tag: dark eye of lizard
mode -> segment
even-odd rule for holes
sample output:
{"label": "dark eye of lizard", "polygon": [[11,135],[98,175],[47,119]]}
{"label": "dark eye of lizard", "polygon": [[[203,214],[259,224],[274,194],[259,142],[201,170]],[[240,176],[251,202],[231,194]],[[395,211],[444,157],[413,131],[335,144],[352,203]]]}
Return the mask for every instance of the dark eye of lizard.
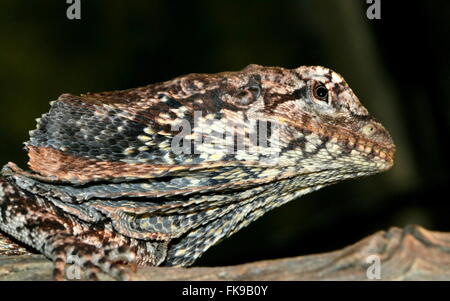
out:
{"label": "dark eye of lizard", "polygon": [[313,89],[313,97],[320,101],[324,101],[324,102],[328,103],[328,89],[321,83],[316,83]]}

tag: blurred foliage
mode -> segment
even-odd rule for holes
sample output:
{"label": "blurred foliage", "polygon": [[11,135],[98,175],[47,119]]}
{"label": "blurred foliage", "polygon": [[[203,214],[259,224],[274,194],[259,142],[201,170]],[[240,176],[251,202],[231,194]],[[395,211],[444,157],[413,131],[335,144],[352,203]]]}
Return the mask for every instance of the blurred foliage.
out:
{"label": "blurred foliage", "polygon": [[64,92],[79,93],[124,89],[161,81],[190,72],[207,73],[240,69],[251,63],[295,68],[301,65],[324,65],[341,73],[369,111],[391,131],[398,148],[396,166],[389,172],[332,186],[302,198],[275,210],[206,253],[198,264],[230,264],[254,260],[321,252],[340,248],[380,229],[414,223],[433,229],[450,231],[448,198],[445,194],[449,183],[450,83],[450,28],[449,23],[450,1],[410,1],[406,4],[382,0],[381,20],[367,20],[366,15],[367,6],[363,0],[219,1],[81,1],[82,9],[81,20],[67,20],[66,15],[67,1],[1,0],[0,5],[0,165],[12,160],[25,167],[27,157],[21,149],[30,129],[34,128],[36,118],[49,109],[48,103]]}

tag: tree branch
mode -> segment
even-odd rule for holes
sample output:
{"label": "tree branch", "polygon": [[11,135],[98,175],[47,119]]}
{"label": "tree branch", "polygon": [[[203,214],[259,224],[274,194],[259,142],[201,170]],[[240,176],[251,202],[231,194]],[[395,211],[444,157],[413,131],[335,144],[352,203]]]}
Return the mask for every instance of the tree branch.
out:
{"label": "tree branch", "polygon": [[[131,276],[131,280],[367,280],[367,270],[374,262],[366,262],[370,255],[378,255],[381,261],[381,280],[450,280],[450,233],[436,232],[427,230],[419,226],[408,226],[403,229],[394,227],[387,231],[380,231],[363,239],[355,244],[333,252],[288,258],[268,260],[232,266],[218,267],[200,267],[184,268],[162,267],[147,267],[138,269],[137,273]],[[41,255],[0,256],[0,280],[51,280],[53,264]],[[109,276],[101,275],[100,280],[110,280]]]}

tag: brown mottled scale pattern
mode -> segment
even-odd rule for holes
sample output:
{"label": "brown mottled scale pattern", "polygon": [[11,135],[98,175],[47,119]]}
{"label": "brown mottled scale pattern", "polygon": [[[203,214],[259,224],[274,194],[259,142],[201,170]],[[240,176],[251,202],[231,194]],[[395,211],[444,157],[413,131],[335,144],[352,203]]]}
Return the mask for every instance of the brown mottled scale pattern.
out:
{"label": "brown mottled scale pattern", "polygon": [[[0,181],[0,230],[56,261],[55,278],[64,279],[64,270],[70,256],[79,256],[78,264],[87,271],[87,276],[94,279],[98,269],[120,278],[126,278],[128,269],[124,264],[189,266],[210,247],[244,227],[268,211],[305,194],[342,180],[369,175],[389,169],[393,164],[395,147],[387,130],[370,115],[341,76],[328,68],[316,66],[304,66],[294,69],[250,65],[241,71],[212,74],[189,74],[169,81],[127,90],[77,95],[64,94],[51,103],[50,111],[41,117],[26,146],[29,158],[29,171],[21,169],[13,163],[8,163],[3,169]],[[257,134],[265,130],[270,147]],[[180,136],[188,127],[192,130],[179,141]],[[247,147],[239,150],[238,141]],[[182,151],[175,151],[173,146],[182,147]]]}

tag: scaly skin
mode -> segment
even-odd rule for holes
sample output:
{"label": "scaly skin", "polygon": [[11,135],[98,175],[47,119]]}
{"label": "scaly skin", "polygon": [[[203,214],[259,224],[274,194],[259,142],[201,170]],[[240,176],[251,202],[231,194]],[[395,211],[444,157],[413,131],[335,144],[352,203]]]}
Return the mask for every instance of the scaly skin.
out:
{"label": "scaly skin", "polygon": [[89,277],[95,278],[97,268],[119,278],[127,277],[125,261],[141,265],[165,265],[186,266],[191,264],[212,245],[229,236],[270,210],[305,194],[346,179],[365,176],[389,169],[393,164],[395,145],[384,127],[370,116],[341,76],[325,67],[302,67],[290,70],[282,68],[251,65],[241,71],[212,74],[191,74],[168,81],[133,89],[76,96],[64,93],[52,105],[50,111],[41,117],[27,144],[30,171],[24,171],[9,162],[3,169],[0,181],[0,229],[37,250],[56,262],[55,277],[62,280],[67,257],[75,255],[80,259],[78,264],[87,269]]}

